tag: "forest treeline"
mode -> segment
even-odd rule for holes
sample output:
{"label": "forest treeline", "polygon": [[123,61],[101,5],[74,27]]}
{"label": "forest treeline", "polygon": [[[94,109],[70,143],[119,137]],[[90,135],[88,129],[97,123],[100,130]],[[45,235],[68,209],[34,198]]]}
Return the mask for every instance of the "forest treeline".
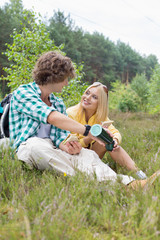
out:
{"label": "forest treeline", "polygon": [[[40,43],[43,51],[48,50],[49,46],[61,49],[72,59],[76,66],[80,66],[83,73],[81,76],[81,81],[88,84],[99,81],[107,85],[112,92],[113,98],[114,96],[124,97],[123,101],[118,98],[117,99],[116,103],[112,102],[112,107],[116,108],[117,104],[122,111],[136,111],[137,109],[146,110],[147,108],[148,101],[152,101],[150,89],[156,91],[157,91],[157,83],[159,87],[159,79],[156,83],[156,76],[159,75],[159,65],[157,57],[152,54],[148,56],[144,55],[142,56],[128,45],[119,40],[115,43],[101,33],[95,32],[91,34],[88,32],[84,32],[82,28],[77,27],[69,15],[65,16],[63,12],[59,11],[53,11],[53,16],[49,19],[38,17],[42,20],[38,22],[33,11],[24,9],[22,2],[22,0],[10,0],[10,3],[6,3],[3,7],[0,8],[0,54],[1,98],[13,88],[7,85],[8,80],[13,83],[16,79],[12,73],[16,68],[14,65],[16,62],[17,56],[19,56],[18,62],[23,66],[25,59],[32,57],[32,62],[33,62],[35,54],[39,54]],[[32,35],[32,37],[27,36],[23,41],[27,43],[22,47],[20,44],[20,39],[24,33],[27,34],[27,30],[40,35]],[[32,22],[37,22],[38,26],[35,32]],[[23,82],[25,76],[18,80]],[[131,86],[127,91],[125,86]],[[38,38],[41,38],[42,42],[38,41]],[[29,74],[30,68],[28,68],[28,76]],[[20,72],[24,72],[22,68]],[[130,106],[126,105],[126,101]],[[8,67],[8,73],[6,70]],[[44,44],[44,39],[46,40]],[[5,55],[4,53],[8,51]],[[26,72],[27,67],[25,67]]]}

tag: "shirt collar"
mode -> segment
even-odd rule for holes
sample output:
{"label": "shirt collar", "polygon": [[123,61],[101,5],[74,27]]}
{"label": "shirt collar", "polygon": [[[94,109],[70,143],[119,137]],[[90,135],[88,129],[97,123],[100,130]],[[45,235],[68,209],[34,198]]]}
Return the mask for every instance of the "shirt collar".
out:
{"label": "shirt collar", "polygon": [[41,95],[41,91],[38,85],[34,82],[32,82],[31,85],[33,89],[37,92],[39,96]]}
{"label": "shirt collar", "polygon": [[[40,97],[41,95],[41,91],[38,85],[39,84],[37,84],[34,82],[32,82],[31,85],[33,89],[37,92]],[[52,103],[56,100],[58,99],[52,92],[49,96],[51,103]]]}

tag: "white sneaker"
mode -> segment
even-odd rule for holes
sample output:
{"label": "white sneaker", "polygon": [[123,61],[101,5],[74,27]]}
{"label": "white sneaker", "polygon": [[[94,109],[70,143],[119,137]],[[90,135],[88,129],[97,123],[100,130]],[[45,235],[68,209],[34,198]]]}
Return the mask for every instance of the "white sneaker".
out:
{"label": "white sneaker", "polygon": [[146,179],[147,177],[145,173],[141,170],[140,170],[136,172],[136,175],[141,179]]}

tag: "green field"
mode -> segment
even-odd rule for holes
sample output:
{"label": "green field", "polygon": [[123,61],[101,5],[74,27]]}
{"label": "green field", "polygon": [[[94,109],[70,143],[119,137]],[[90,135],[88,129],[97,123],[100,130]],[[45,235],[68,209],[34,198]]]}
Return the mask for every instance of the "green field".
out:
{"label": "green field", "polygon": [[[94,239],[101,240],[126,240],[130,239],[145,240],[160,240],[160,179],[157,180],[154,186],[151,186],[144,190],[135,191],[129,190],[120,183],[112,184],[108,182],[99,183],[94,179],[90,179],[82,173],[78,173],[73,177],[58,175],[54,172],[30,170],[19,161],[15,157],[14,153],[10,150],[5,151],[1,149],[0,172],[0,239],[3,240],[13,239],[17,240],[22,239],[33,240],[59,240],[63,239],[84,240],[90,240]],[[160,115],[156,115],[152,116],[141,113],[124,113],[110,112],[110,119],[114,120],[114,124],[120,131],[123,138],[122,145],[143,171],[149,176],[153,174],[156,170],[160,169]],[[129,172],[115,164],[106,154],[103,161],[108,161],[111,167],[119,173],[135,175]]]}

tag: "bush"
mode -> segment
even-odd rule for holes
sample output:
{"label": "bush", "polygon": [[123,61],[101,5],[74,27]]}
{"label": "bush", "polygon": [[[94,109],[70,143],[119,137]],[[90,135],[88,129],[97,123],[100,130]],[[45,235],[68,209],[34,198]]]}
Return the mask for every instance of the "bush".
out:
{"label": "bush", "polygon": [[140,99],[136,93],[129,87],[128,87],[124,93],[121,97],[121,98],[118,105],[118,109],[123,112],[137,112],[139,110],[140,100]]}
{"label": "bush", "polygon": [[121,98],[122,95],[125,94],[126,89],[125,85],[121,83],[121,82],[117,80],[117,81],[112,83],[111,85],[112,89],[113,90],[109,91],[109,109],[118,109],[119,102]]}
{"label": "bush", "polygon": [[149,85],[147,80],[145,74],[138,75],[138,73],[135,78],[132,80],[131,87],[137,94],[139,96],[140,102],[140,109],[146,111],[147,107],[149,92]]}

